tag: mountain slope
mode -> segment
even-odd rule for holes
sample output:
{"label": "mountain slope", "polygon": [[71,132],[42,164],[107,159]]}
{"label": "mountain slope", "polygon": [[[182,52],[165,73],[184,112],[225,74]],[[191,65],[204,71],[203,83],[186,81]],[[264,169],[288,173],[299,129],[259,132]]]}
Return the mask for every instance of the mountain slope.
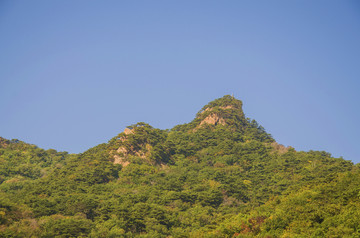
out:
{"label": "mountain slope", "polygon": [[[14,169],[33,162],[34,166],[46,167],[45,173],[25,179],[13,179],[23,175],[21,170],[2,169],[0,191],[0,237],[71,237],[75,236],[108,237],[283,237],[301,236],[332,237],[352,236],[359,231],[359,183],[360,179],[358,167],[343,159],[333,158],[329,153],[318,151],[300,152],[280,145],[255,121],[246,118],[242,108],[242,102],[230,96],[224,96],[204,106],[190,123],[176,126],[170,130],[156,129],[145,123],[140,123],[130,126],[109,141],[78,155],[68,155],[27,146],[22,147],[8,146],[9,141],[2,139],[1,159],[15,164]],[[41,161],[49,161],[49,156],[53,162],[47,164]],[[22,154],[32,155],[30,160]],[[39,150],[43,153],[33,152]]]}

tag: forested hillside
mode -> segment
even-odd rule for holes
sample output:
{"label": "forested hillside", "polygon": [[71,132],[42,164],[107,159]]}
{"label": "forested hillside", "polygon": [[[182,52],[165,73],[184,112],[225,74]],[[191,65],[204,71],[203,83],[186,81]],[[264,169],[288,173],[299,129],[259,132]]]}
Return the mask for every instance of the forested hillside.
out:
{"label": "forested hillside", "polygon": [[106,143],[98,145],[80,154],[69,154],[52,150],[44,150],[17,140],[0,139],[0,237],[360,237],[360,175],[359,166],[340,158],[333,158],[329,153],[322,151],[297,152],[294,148],[281,146],[256,121],[246,118],[242,108],[242,102],[230,96],[225,96],[209,103],[201,109],[192,122],[166,130],[157,129],[143,122],[130,126]]}

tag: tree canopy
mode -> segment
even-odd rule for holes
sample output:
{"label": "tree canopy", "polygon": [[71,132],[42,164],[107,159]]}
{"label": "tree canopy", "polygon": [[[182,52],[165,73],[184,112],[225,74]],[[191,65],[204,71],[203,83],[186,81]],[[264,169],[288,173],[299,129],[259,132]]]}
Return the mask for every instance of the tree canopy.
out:
{"label": "tree canopy", "polygon": [[53,150],[45,150],[24,142],[0,138],[0,237],[360,237],[360,167],[341,158],[333,158],[329,153],[322,151],[297,151],[293,148],[280,145],[254,120],[246,118],[242,110],[242,102],[228,95],[205,105],[192,122],[166,130],[157,129],[145,123],[132,125],[106,143],[98,145],[80,154],[70,154]]}

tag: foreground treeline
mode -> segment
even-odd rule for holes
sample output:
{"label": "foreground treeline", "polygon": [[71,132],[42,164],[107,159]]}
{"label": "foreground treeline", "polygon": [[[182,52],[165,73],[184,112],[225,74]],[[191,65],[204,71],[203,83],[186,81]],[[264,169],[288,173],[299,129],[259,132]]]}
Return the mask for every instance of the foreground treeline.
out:
{"label": "foreground treeline", "polygon": [[360,172],[357,166],[341,158],[332,158],[330,154],[316,151],[300,152],[281,146],[255,122],[244,117],[241,101],[225,96],[206,105],[191,123],[177,126],[170,130],[158,130],[143,122],[133,125],[107,143],[99,145],[81,154],[69,154],[52,150],[44,150],[17,140],[0,139],[0,237],[286,237],[360,237]]}

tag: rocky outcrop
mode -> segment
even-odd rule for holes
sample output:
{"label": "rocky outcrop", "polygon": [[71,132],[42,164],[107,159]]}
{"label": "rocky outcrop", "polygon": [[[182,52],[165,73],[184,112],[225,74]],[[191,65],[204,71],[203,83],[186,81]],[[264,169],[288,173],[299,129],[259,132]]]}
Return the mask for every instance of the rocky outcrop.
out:
{"label": "rocky outcrop", "polygon": [[134,144],[128,143],[129,137],[135,136],[136,132],[135,128],[129,129],[131,128],[127,128],[119,135],[118,140],[120,145],[117,149],[110,152],[114,159],[114,164],[120,164],[124,167],[128,166],[130,164],[129,160],[131,156],[135,156],[143,159],[147,161],[150,156],[150,153],[152,149],[152,146],[144,141],[138,144]]}
{"label": "rocky outcrop", "polygon": [[290,148],[293,148],[289,146],[287,147],[286,147],[283,145],[276,142],[272,142],[270,145],[272,148],[273,146],[273,151],[279,153],[279,154],[283,154],[289,151]]}
{"label": "rocky outcrop", "polygon": [[[110,154],[112,154],[114,159],[114,164],[120,164],[124,167],[125,167],[131,163],[127,161],[127,160],[129,153],[129,151],[124,147],[126,146],[121,146],[115,151],[111,151]],[[132,129],[126,128],[125,129],[123,133],[125,135],[121,137],[118,139],[122,142],[124,142],[126,139],[127,135],[133,134],[134,133]]]}
{"label": "rocky outcrop", "polygon": [[125,167],[131,163],[125,159],[127,158],[122,157],[118,155],[114,155],[114,162],[112,163],[117,164],[119,164],[123,166],[124,167]]}
{"label": "rocky outcrop", "polygon": [[134,130],[133,129],[125,128],[124,132],[122,132],[126,135],[133,134],[134,132]]}
{"label": "rocky outcrop", "polygon": [[201,120],[200,124],[193,130],[195,131],[205,124],[214,125],[226,125],[226,119],[223,117],[221,112],[224,111],[230,110],[234,110],[234,108],[232,105],[229,105],[225,106],[221,106],[209,107],[198,113],[197,118],[200,118]]}
{"label": "rocky outcrop", "polygon": [[[233,109],[233,106],[229,105],[227,106],[220,106],[216,108],[225,109]],[[200,112],[200,114],[202,114],[208,111],[210,111],[214,109],[215,108],[206,108],[206,109]]]}
{"label": "rocky outcrop", "polygon": [[7,147],[10,143],[10,141],[4,138],[0,137],[0,147],[4,147],[3,148]]}
{"label": "rocky outcrop", "polygon": [[202,126],[204,124],[217,125],[219,124],[224,125],[226,124],[225,119],[221,117],[216,114],[211,114],[206,117],[206,118],[201,121],[200,126]]}

